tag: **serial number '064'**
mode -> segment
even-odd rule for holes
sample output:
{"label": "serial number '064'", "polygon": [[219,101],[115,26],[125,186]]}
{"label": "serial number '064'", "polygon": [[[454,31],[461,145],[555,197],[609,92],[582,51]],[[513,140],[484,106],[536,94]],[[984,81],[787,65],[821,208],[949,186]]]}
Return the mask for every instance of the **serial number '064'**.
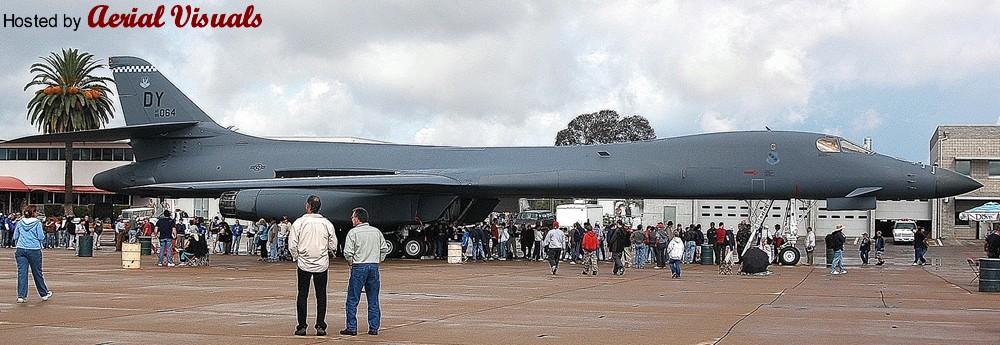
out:
{"label": "serial number '064'", "polygon": [[173,108],[157,108],[153,113],[153,117],[158,118],[172,117],[176,115],[176,110]]}

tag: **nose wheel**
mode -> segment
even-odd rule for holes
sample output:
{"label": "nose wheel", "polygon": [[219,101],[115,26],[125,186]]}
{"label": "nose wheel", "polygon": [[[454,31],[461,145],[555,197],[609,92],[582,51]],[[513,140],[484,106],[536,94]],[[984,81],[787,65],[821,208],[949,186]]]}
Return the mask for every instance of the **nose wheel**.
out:
{"label": "nose wheel", "polygon": [[794,247],[790,246],[786,246],[779,251],[779,263],[783,265],[790,265],[794,266],[799,262],[800,258],[800,252]]}

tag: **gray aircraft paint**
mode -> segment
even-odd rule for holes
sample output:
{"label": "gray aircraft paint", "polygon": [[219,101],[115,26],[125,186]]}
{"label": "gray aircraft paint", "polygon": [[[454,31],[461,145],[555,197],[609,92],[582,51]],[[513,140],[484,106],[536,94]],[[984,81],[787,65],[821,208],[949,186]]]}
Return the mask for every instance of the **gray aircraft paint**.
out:
{"label": "gray aircraft paint", "polygon": [[324,200],[323,214],[339,225],[349,223],[349,211],[360,205],[372,211],[373,222],[393,227],[403,224],[439,220],[478,221],[491,211],[501,197],[523,197],[755,199],[827,199],[832,209],[872,208],[876,199],[928,199],[962,194],[982,187],[978,182],[953,171],[905,161],[872,152],[820,152],[816,143],[819,138],[843,139],[825,134],[783,131],[752,131],[713,133],[618,144],[564,147],[452,147],[382,144],[310,142],[273,140],[244,135],[219,126],[148,62],[135,57],[114,57],[110,59],[127,127],[21,138],[11,142],[37,142],[130,139],[137,162],[95,175],[95,187],[129,195],[185,197],[220,197],[225,215],[248,219],[286,215],[295,217],[303,212],[306,195],[317,194]]}

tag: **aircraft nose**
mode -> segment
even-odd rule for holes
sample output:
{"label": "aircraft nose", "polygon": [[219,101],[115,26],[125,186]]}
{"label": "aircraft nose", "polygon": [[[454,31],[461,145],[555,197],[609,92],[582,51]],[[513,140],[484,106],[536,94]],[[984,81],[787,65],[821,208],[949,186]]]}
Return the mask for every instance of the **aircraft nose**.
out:
{"label": "aircraft nose", "polygon": [[961,194],[973,191],[983,186],[982,184],[967,176],[947,169],[939,169],[936,175],[936,197],[947,197]]}

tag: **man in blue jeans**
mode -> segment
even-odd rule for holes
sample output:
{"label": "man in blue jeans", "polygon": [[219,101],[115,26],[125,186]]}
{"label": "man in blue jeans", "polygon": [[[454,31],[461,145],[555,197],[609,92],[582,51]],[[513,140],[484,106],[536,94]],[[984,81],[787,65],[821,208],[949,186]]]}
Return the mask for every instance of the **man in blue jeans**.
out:
{"label": "man in blue jeans", "polygon": [[843,267],[843,248],[847,238],[843,235],[842,231],[844,227],[842,224],[837,224],[835,230],[831,235],[831,240],[832,242],[829,246],[830,250],[834,250],[834,258],[831,267],[831,274],[835,275],[848,273]]}
{"label": "man in blue jeans", "polygon": [[380,288],[379,263],[384,260],[389,252],[389,248],[380,229],[368,225],[369,213],[361,207],[353,209],[351,219],[353,227],[346,236],[343,251],[344,256],[351,268],[346,304],[346,327],[340,334],[353,336],[357,334],[357,307],[359,303],[361,290],[364,286],[368,303],[368,334],[377,336],[380,325],[380,317],[379,292]]}
{"label": "man in blue jeans", "polygon": [[172,267],[176,265],[172,262],[173,246],[173,241],[176,236],[176,224],[172,218],[169,210],[164,210],[163,216],[157,220],[154,231],[158,236],[160,247],[158,255],[158,260],[156,265],[162,267],[164,263],[164,255],[166,255],[167,266]]}

